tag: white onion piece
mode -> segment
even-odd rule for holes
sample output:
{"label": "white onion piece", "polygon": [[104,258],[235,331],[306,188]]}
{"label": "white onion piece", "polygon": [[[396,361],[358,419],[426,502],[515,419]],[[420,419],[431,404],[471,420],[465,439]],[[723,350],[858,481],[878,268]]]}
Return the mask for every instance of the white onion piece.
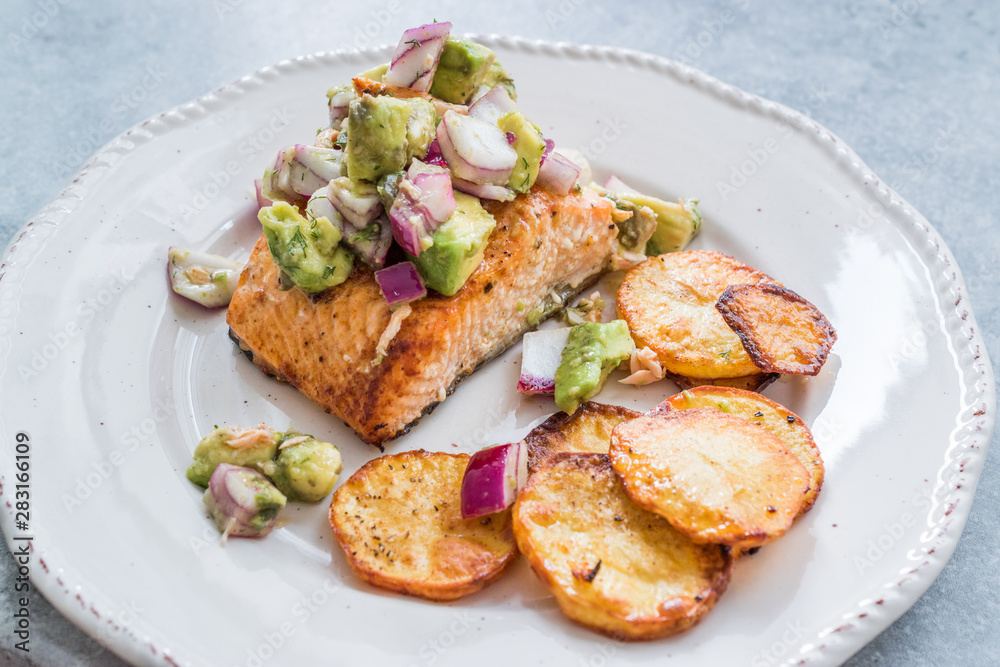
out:
{"label": "white onion piece", "polygon": [[626,184],[616,176],[612,175],[607,180],[604,187],[606,189],[616,193],[627,194],[641,194],[636,190]]}
{"label": "white onion piece", "polygon": [[330,180],[328,188],[330,201],[334,208],[350,223],[357,229],[361,229],[378,218],[383,213],[383,206],[375,185],[366,183],[355,183],[345,176]]}
{"label": "white onion piece", "polygon": [[168,274],[173,291],[177,294],[208,308],[219,307],[229,305],[244,265],[221,256],[198,252],[172,246],[168,250]]}
{"label": "white onion piece", "polygon": [[470,182],[453,175],[452,176],[452,182],[454,189],[484,199],[499,201],[512,201],[516,195],[514,191],[507,187],[496,185],[482,185]]}
{"label": "white onion piece", "polygon": [[426,296],[427,290],[413,262],[406,261],[385,268],[375,272],[374,277],[388,305],[394,307]]}
{"label": "white onion piece", "polygon": [[517,161],[517,152],[509,146],[505,133],[495,125],[479,119],[461,115],[453,111],[447,111],[437,129],[437,137],[442,154],[454,174],[460,178],[478,184],[505,185]]}
{"label": "white onion piece", "polygon": [[567,195],[576,184],[581,171],[580,167],[554,149],[540,166],[536,182],[555,194]]}
{"label": "white onion piece", "polygon": [[562,352],[567,344],[570,328],[549,329],[526,333],[522,339],[522,352],[521,371],[517,389],[519,393],[531,395],[555,395],[555,373],[561,361]]}
{"label": "white onion piece", "polygon": [[203,499],[213,518],[223,535],[223,544],[228,536],[265,537],[272,529],[279,513],[286,503],[286,497],[262,474],[254,470],[226,463],[219,463],[213,473]]}
{"label": "white onion piece", "polygon": [[295,145],[283,149],[278,155],[273,168],[266,172],[262,184],[262,194],[270,199],[287,201],[294,203],[304,197],[309,197],[317,190],[326,186],[330,180],[339,177],[343,151],[313,146]]}
{"label": "white onion piece", "polygon": [[499,118],[511,112],[518,111],[518,105],[510,98],[509,94],[503,86],[496,86],[487,93],[481,97],[469,107],[468,116],[496,125]]}
{"label": "white onion piece", "polygon": [[405,87],[422,92],[427,92],[430,86],[452,25],[449,21],[424,25],[406,30],[398,43],[388,70],[383,78],[383,83]]}
{"label": "white onion piece", "polygon": [[505,510],[513,504],[519,490],[525,485],[527,478],[527,445],[522,441],[482,449],[472,455],[463,477],[461,488],[461,512],[464,519],[473,518]]}

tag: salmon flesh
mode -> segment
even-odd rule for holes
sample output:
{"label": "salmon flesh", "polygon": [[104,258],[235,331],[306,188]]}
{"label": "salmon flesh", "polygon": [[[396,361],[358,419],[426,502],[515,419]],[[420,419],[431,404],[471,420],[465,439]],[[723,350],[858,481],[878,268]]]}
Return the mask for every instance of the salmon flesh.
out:
{"label": "salmon flesh", "polygon": [[484,202],[496,222],[481,265],[453,297],[433,293],[411,304],[412,309],[381,356],[375,351],[392,315],[369,268],[357,264],[348,280],[312,299],[297,289],[279,290],[279,273],[263,235],[257,243],[242,274],[226,316],[233,338],[261,369],[292,385],[355,430],[364,442],[381,447],[385,442],[401,435],[453,391],[458,381],[517,341],[523,333],[562,308],[573,296],[593,283],[608,269],[619,231],[612,220],[613,205],[589,189],[566,196],[554,195],[538,187],[508,203]]}

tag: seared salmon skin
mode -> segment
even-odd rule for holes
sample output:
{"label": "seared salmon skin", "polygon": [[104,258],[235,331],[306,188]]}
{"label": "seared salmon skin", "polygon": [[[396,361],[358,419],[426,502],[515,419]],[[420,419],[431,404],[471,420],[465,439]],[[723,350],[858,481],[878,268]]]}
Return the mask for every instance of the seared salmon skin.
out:
{"label": "seared salmon skin", "polygon": [[376,351],[392,315],[370,269],[359,264],[347,281],[312,298],[297,289],[279,289],[279,270],[273,262],[264,236],[258,241],[240,279],[226,316],[232,336],[262,370],[290,384],[355,430],[364,442],[381,447],[387,441],[406,433],[417,420],[453,391],[458,381],[514,343],[526,331],[563,307],[573,296],[596,281],[609,266],[618,231],[612,220],[613,204],[589,189],[562,197],[538,187],[508,203],[484,202],[497,224],[486,246],[483,262],[454,296],[446,297],[432,292],[411,304],[411,310],[381,354]]}

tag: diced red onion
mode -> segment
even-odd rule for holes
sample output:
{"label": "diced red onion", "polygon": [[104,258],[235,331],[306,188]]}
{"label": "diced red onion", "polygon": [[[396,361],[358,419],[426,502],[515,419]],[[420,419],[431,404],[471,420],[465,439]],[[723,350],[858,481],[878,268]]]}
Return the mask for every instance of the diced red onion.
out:
{"label": "diced red onion", "polygon": [[283,149],[278,155],[273,168],[266,173],[262,183],[262,192],[268,199],[295,202],[303,197],[309,197],[317,190],[326,186],[333,179],[339,176],[344,152],[315,146],[295,145]]}
{"label": "diced red onion", "polygon": [[[211,476],[204,500],[224,538],[230,536],[261,537],[267,535],[273,528],[278,512],[285,504],[286,498],[264,475],[252,469],[225,463],[219,463]],[[270,501],[262,508],[259,502],[261,496]]]}
{"label": "diced red onion", "polygon": [[383,213],[380,217],[360,230],[346,230],[342,241],[355,251],[356,255],[366,264],[379,270],[385,265],[385,261],[393,240],[391,223],[387,215]]}
{"label": "diced red onion", "polygon": [[544,139],[545,147],[543,154],[540,161],[542,164],[545,161],[554,149],[555,144],[553,140],[549,139]]}
{"label": "diced red onion", "polygon": [[387,304],[391,307],[416,300],[426,296],[427,290],[413,262],[405,261],[385,268],[375,272],[374,276],[385,299]]}
{"label": "diced red onion", "polygon": [[273,201],[264,196],[262,192],[262,179],[255,179],[254,183],[255,187],[256,200],[258,204],[259,209],[272,205]]}
{"label": "diced red onion", "polygon": [[562,352],[567,343],[570,328],[549,329],[526,333],[522,339],[522,353],[521,372],[517,389],[522,394],[554,395],[556,371],[561,361]]}
{"label": "diced red onion", "polygon": [[439,142],[435,138],[430,144],[423,160],[424,163],[439,166],[447,169],[448,167],[447,163],[444,159],[441,152]]}
{"label": "diced red onion", "polygon": [[389,212],[393,235],[397,242],[404,250],[412,255],[417,256],[431,244],[431,237],[437,228],[450,218],[456,206],[449,172],[441,167],[426,164],[414,159],[406,177],[399,182],[399,189]]}
{"label": "diced red onion", "polygon": [[505,133],[496,126],[485,121],[447,111],[437,129],[437,137],[442,154],[454,174],[460,178],[479,184],[505,185],[517,161],[517,153],[508,145]]}
{"label": "diced red onion", "polygon": [[208,254],[171,246],[168,250],[168,259],[167,268],[172,290],[177,294],[208,308],[219,307],[229,305],[244,265],[218,255]]}
{"label": "diced red onion", "polygon": [[463,477],[461,488],[461,510],[463,518],[473,518],[505,510],[513,504],[519,490],[526,484],[527,474],[527,445],[522,441],[482,449],[472,455]]}
{"label": "diced red onion", "polygon": [[362,229],[380,216],[383,211],[383,206],[375,184],[356,183],[345,177],[339,177],[330,181],[328,188],[329,198],[332,205],[348,222],[358,229]]}
{"label": "diced red onion", "polygon": [[512,146],[516,144],[517,140],[517,135],[512,132],[507,132],[506,137],[508,145]]}
{"label": "diced red onion", "polygon": [[483,199],[487,199],[497,201],[509,201],[513,200],[516,194],[513,190],[504,186],[494,185],[482,185],[470,182],[452,175],[452,182],[454,189]]}
{"label": "diced red onion", "polygon": [[581,168],[554,149],[540,166],[536,182],[555,194],[567,195],[575,185],[581,172]]}
{"label": "diced red onion", "polygon": [[626,184],[616,176],[612,175],[607,180],[604,186],[605,189],[616,193],[627,194],[641,194],[636,190]]}
{"label": "diced red onion", "polygon": [[406,30],[398,43],[388,70],[383,78],[383,82],[389,85],[407,87],[420,92],[428,92],[439,61],[452,25],[449,21],[424,25]]}
{"label": "diced red onion", "polygon": [[349,103],[355,96],[354,92],[352,87],[345,87],[344,90],[339,91],[330,97],[329,102],[329,114],[331,127],[335,129],[339,127],[344,119],[347,118],[349,111]]}
{"label": "diced red onion", "polygon": [[468,116],[496,125],[499,118],[513,111],[518,111],[518,105],[511,99],[509,94],[503,86],[496,86],[473,103],[468,110]]}

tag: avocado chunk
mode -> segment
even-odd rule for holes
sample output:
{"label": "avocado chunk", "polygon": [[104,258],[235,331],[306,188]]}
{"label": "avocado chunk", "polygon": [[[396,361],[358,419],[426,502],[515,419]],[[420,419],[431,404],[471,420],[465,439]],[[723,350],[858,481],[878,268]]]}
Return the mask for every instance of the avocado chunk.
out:
{"label": "avocado chunk", "polygon": [[669,202],[645,195],[624,194],[623,197],[638,205],[651,209],[656,215],[657,225],[646,246],[646,255],[653,256],[683,250],[698,233],[702,224],[702,218],[697,206],[698,201],[690,199],[677,202]]}
{"label": "avocado chunk", "polygon": [[502,66],[498,61],[494,61],[491,65],[481,85],[485,87],[485,90],[489,90],[498,85],[502,86],[505,88],[512,100],[517,101],[517,94],[513,79],[508,75]]}
{"label": "avocado chunk", "polygon": [[449,37],[442,51],[429,93],[446,102],[454,104],[465,104],[483,81],[495,60],[495,53],[486,47],[467,40]]}
{"label": "avocado chunk", "polygon": [[341,246],[342,232],[326,217],[315,218],[308,220],[300,214],[296,208],[285,202],[276,202],[271,206],[260,209],[258,217],[263,227],[272,257],[286,278],[306,293],[318,293],[345,281],[352,270],[354,256],[349,250]]}
{"label": "avocado chunk", "polygon": [[187,478],[192,482],[204,487],[208,486],[212,474],[220,463],[228,463],[233,465],[254,468],[260,463],[269,462],[276,455],[280,434],[274,433],[273,441],[263,442],[253,447],[239,448],[230,447],[227,443],[235,435],[229,427],[217,427],[200,441],[193,454],[194,461],[186,472]]}
{"label": "avocado chunk", "polygon": [[460,289],[482,262],[486,245],[495,224],[494,218],[482,206],[478,198],[458,191],[454,191],[456,209],[450,218],[435,230],[431,247],[420,253],[419,257],[409,256],[423,279],[427,287],[447,296],[452,296]]}
{"label": "avocado chunk", "polygon": [[557,406],[571,416],[581,403],[588,400],[599,392],[611,371],[632,354],[635,347],[625,320],[616,320],[606,324],[586,322],[572,327],[555,376],[555,401]]}
{"label": "avocado chunk", "polygon": [[384,76],[389,69],[390,63],[387,62],[360,73],[356,76],[359,78],[363,78],[378,82],[382,82]]}
{"label": "avocado chunk", "polygon": [[375,182],[383,175],[404,169],[412,157],[423,156],[434,137],[436,126],[436,116],[432,103],[420,98],[401,99],[383,95],[376,97],[366,94],[350,102],[346,128],[347,136],[345,163],[347,175],[353,182],[362,180]]}
{"label": "avocado chunk", "polygon": [[512,111],[499,118],[497,122],[498,127],[504,132],[514,134],[516,138],[513,147],[517,154],[517,161],[508,181],[508,187],[520,193],[528,192],[537,178],[542,157],[545,150],[545,143],[540,131],[519,111]]}
{"label": "avocado chunk", "polygon": [[[285,433],[275,460],[262,463],[259,467],[275,484],[280,491],[292,501],[318,502],[331,493],[343,468],[341,457],[337,448],[333,444],[317,440],[312,436],[289,431]],[[288,446],[284,443],[293,443]]]}

